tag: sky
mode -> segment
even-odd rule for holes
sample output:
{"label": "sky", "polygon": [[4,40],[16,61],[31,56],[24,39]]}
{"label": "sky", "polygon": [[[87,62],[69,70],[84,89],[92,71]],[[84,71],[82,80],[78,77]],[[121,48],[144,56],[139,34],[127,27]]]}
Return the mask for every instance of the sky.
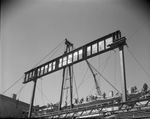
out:
{"label": "sky", "polygon": [[[18,99],[25,102],[30,103],[33,85],[33,82],[23,84],[23,78],[20,80],[6,92],[5,91],[13,84],[25,74],[23,73],[34,67],[38,62],[67,38],[72,44],[73,42],[75,49],[85,44],[104,36],[117,30],[120,30],[123,36],[127,38],[128,49],[126,46],[125,49],[125,56],[127,88],[129,88],[136,85],[140,90],[145,82],[150,86],[150,25],[149,4],[147,1],[137,0],[62,0],[12,0],[11,2],[7,0],[2,4],[1,19],[0,61],[0,93],[10,97],[14,93],[18,93],[17,98]],[[34,105],[44,105],[48,103],[54,103],[59,102],[61,89],[62,77],[62,70],[38,79],[37,84]],[[111,51],[88,60],[98,70],[121,92],[121,80],[120,67],[119,52],[117,48],[115,51]],[[90,71],[87,66],[85,61],[74,65],[75,78],[78,89],[79,98],[85,97],[90,94],[95,94],[94,81]],[[109,91],[114,90],[102,77],[98,76],[99,83],[101,91],[106,93],[108,96]],[[51,55],[39,64],[46,62],[63,54],[65,47],[64,42],[55,55]],[[140,64],[134,59],[129,50],[132,52]],[[109,58],[107,65],[102,65]],[[19,93],[19,90],[25,85],[25,86]],[[86,69],[87,71],[85,76]]]}

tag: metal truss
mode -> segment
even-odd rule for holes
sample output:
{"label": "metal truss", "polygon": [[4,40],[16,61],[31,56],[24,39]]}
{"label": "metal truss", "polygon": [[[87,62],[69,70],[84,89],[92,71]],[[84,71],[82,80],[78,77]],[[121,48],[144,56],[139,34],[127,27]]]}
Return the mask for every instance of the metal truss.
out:
{"label": "metal truss", "polygon": [[75,105],[72,109],[68,108],[63,110],[51,112],[45,111],[45,112],[35,116],[35,117],[40,118],[48,118],[46,119],[53,118],[76,118],[93,117],[98,117],[103,118],[111,116],[113,116],[117,119],[118,118],[124,118],[122,119],[129,118],[143,118],[150,117],[150,97],[145,98],[136,100],[119,103],[115,103],[115,100],[110,100],[114,102],[106,101],[101,103],[97,101],[94,103],[90,104],[84,104],[76,106]]}
{"label": "metal truss", "polygon": [[31,81],[33,81],[39,78],[54,72],[62,69],[66,67],[80,62],[86,59],[88,59],[97,55],[101,54],[119,47],[121,45],[126,45],[126,39],[125,37],[121,37],[121,32],[119,31],[117,31],[112,33],[95,40],[80,47],[68,53],[66,53],[52,60],[45,63],[30,70],[26,72],[25,73],[24,82],[22,83],[27,83]]}

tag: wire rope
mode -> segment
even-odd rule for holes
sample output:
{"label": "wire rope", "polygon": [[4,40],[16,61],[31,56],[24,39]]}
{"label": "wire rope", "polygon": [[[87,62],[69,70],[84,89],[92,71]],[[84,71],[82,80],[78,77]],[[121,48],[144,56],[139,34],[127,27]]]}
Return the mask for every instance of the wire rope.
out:
{"label": "wire rope", "polygon": [[128,47],[127,49],[132,56],[136,61],[142,69],[143,71],[144,73],[145,71],[145,75],[146,73],[149,78],[150,76],[150,74],[146,71],[142,65],[135,56],[134,54],[133,56],[133,54],[129,49]]}
{"label": "wire rope", "polygon": [[42,96],[43,92],[42,81],[42,77],[41,79],[41,95],[43,106],[44,104],[44,103],[43,94]]}
{"label": "wire rope", "polygon": [[26,85],[23,86],[23,84],[21,88],[16,94],[17,96],[19,94],[18,100],[20,96],[20,94],[22,90]]}
{"label": "wire rope", "polygon": [[73,77],[75,85],[75,87],[78,100],[79,99],[78,90],[77,91],[77,86],[75,78],[75,74],[73,69],[73,65],[72,68],[73,75],[74,79]]}
{"label": "wire rope", "polygon": [[[110,59],[111,53],[112,52],[110,52],[106,61],[105,60],[105,65],[101,73],[103,73],[105,69],[109,59]],[[95,88],[95,84],[89,94],[90,95],[94,88]]]}
{"label": "wire rope", "polygon": [[59,44],[51,51],[43,58],[36,64],[35,65],[33,68],[34,68],[38,65],[46,58],[55,50],[61,45],[62,45],[62,43],[66,40],[64,40]]}
{"label": "wire rope", "polygon": [[[100,79],[98,81],[100,90],[101,92],[101,79],[100,74],[98,79]],[[99,72],[101,72],[100,63],[101,63],[100,54],[99,56]]]}
{"label": "wire rope", "polygon": [[50,57],[47,61],[49,61],[51,58],[52,60],[52,58],[56,53],[62,46],[62,44]]}
{"label": "wire rope", "polygon": [[24,77],[24,75],[21,77],[15,82],[7,89],[1,94],[4,94],[11,88]]}
{"label": "wire rope", "polygon": [[142,26],[143,28],[146,23],[144,22],[143,24],[136,29],[128,39],[129,42],[131,38],[140,30],[141,30]]}
{"label": "wire rope", "polygon": [[[40,63],[47,57],[49,56],[47,55],[49,55],[61,45],[65,40],[63,40],[59,45],[50,52],[43,58],[35,65],[32,67],[34,68]],[[22,76],[15,82],[8,88],[1,94],[3,95],[10,89],[17,83],[24,77],[24,75]],[[20,90],[22,90],[21,88]],[[24,88],[24,87],[23,86],[23,88]]]}
{"label": "wire rope", "polygon": [[39,92],[41,92],[41,93],[49,103],[51,103],[48,98],[47,98],[43,92],[42,93],[40,89],[37,85],[37,90],[38,88]]}
{"label": "wire rope", "polygon": [[[34,68],[40,63],[49,55],[62,44],[65,40],[63,40],[59,45],[50,52],[36,64],[33,68]],[[7,89],[1,94],[4,94],[12,87],[24,77],[24,76],[24,75],[20,77],[22,78],[20,78],[15,82]],[[128,39],[131,39],[143,26],[147,23],[144,23],[133,33],[132,34]],[[140,65],[145,73],[148,74],[149,78],[150,76],[145,70],[141,64]],[[138,64],[139,64],[139,63],[137,60]],[[133,57],[135,57],[134,55]]]}
{"label": "wire rope", "polygon": [[114,66],[115,64],[115,68],[114,72],[115,70],[114,81],[114,85],[116,88],[116,77],[117,71],[116,67],[117,69],[116,64],[116,51],[115,53],[115,61]]}
{"label": "wire rope", "polygon": [[79,90],[80,87],[82,83],[83,85],[84,80],[88,70],[88,66],[86,70],[86,71],[83,77],[81,82],[78,87]]}
{"label": "wire rope", "polygon": [[106,80],[105,81],[111,85],[115,90],[121,94],[119,90],[118,90],[105,78],[101,73],[97,71],[97,69],[90,64],[91,67],[100,75],[101,75],[102,78]]}

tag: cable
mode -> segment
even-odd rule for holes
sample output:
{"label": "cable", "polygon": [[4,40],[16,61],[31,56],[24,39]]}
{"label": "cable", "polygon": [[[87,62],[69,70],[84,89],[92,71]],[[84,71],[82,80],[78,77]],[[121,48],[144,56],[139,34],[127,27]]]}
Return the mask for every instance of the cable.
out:
{"label": "cable", "polygon": [[[110,52],[108,57],[106,61],[105,60],[105,65],[101,73],[102,74],[103,73],[105,69],[107,64],[110,57],[111,52]],[[95,87],[94,85],[93,87],[89,94],[89,96]],[[104,63],[103,62],[103,64],[104,64]],[[102,65],[101,64],[101,66],[102,66]],[[100,68],[100,67],[99,66],[99,68]]]}
{"label": "cable", "polygon": [[85,76],[88,70],[88,66],[87,69],[83,77],[81,82],[78,87],[78,89],[79,89],[85,78]]}
{"label": "cable", "polygon": [[108,84],[109,83],[115,90],[121,94],[119,91],[120,90],[118,90],[107,80],[102,74],[98,72],[96,68],[95,68],[90,64],[91,67],[100,75],[101,75],[101,78],[102,76],[104,80],[105,78],[105,82],[106,80]]}
{"label": "cable", "polygon": [[[99,74],[98,82],[100,90],[101,90],[101,78]],[[99,72],[101,72],[100,69],[101,69],[100,66],[101,61],[100,56],[99,54],[99,65],[98,69],[99,67]]]}
{"label": "cable", "polygon": [[[140,66],[146,74],[150,77],[150,75],[143,67],[137,59],[129,49],[127,46],[127,49],[130,53]],[[131,35],[128,39],[128,42],[141,28],[147,23],[144,23]]]}
{"label": "cable", "polygon": [[[22,85],[21,89],[18,91],[16,95],[18,95],[18,93],[22,91],[22,89],[27,85],[22,86],[24,85]],[[19,96],[20,98],[20,95]]]}
{"label": "cable", "polygon": [[73,78],[74,76],[73,80],[74,78],[75,87],[78,100],[79,98],[77,87],[75,77],[73,67],[72,65]]}
{"label": "cable", "polygon": [[140,27],[136,29],[134,33],[132,33],[132,35],[128,38],[128,42],[140,29],[147,23],[143,23]]}
{"label": "cable", "polygon": [[58,48],[51,56],[48,60],[49,61],[56,53],[62,46]]}
{"label": "cable", "polygon": [[141,64],[133,54],[129,49],[128,47],[127,49],[132,56],[136,61],[145,73],[150,77],[150,74],[145,70]]}
{"label": "cable", "polygon": [[[113,55],[115,55],[110,52],[108,57],[107,60],[104,61],[100,67],[102,67],[104,65],[106,65],[110,57],[111,58]],[[104,67],[105,67],[106,66],[104,66]],[[103,68],[103,70],[104,70],[104,69]],[[103,72],[103,71],[102,70],[102,72]]]}
{"label": "cable", "polygon": [[50,52],[43,58],[32,68],[34,68],[39,64],[47,57],[49,56],[47,55],[49,55],[61,45],[65,40],[64,40]]}
{"label": "cable", "polygon": [[100,75],[104,78],[102,79],[106,79],[104,80],[107,81],[115,90],[121,94],[120,91],[115,88],[105,77],[101,74],[92,66],[99,74]]}
{"label": "cable", "polygon": [[[62,96],[62,102],[66,101],[66,99],[68,98],[68,94],[67,96],[68,92],[67,91],[69,90],[67,88],[68,84],[67,86],[68,83],[66,79],[67,79],[68,73],[68,68],[69,67],[65,68],[65,74],[63,78],[64,78],[63,88],[62,91],[63,89]],[[66,90],[66,92],[64,91],[65,90]],[[63,94],[65,93],[66,93],[67,94]],[[65,89],[65,88],[66,88],[67,89]],[[66,96],[66,97],[65,98],[65,96]]]}
{"label": "cable", "polygon": [[105,65],[101,73],[101,75],[104,71],[107,65],[108,61],[110,58],[110,56],[111,52],[110,52],[105,64]]}
{"label": "cable", "polygon": [[42,102],[44,106],[43,94],[42,96],[43,91],[42,86],[42,76],[41,78],[41,92]]}
{"label": "cable", "polygon": [[[114,80],[115,78],[114,83],[115,88],[116,86],[116,76],[117,72],[116,65],[116,52],[115,54],[115,64],[114,62],[115,68],[115,76]],[[114,92],[115,92],[115,91],[114,90]]]}
{"label": "cable", "polygon": [[38,86],[37,85],[37,88],[46,99],[49,103],[51,103],[48,98],[47,98],[43,92],[42,93]]}
{"label": "cable", "polygon": [[95,88],[95,84],[92,89],[88,95],[90,95],[94,89]]}
{"label": "cable", "polygon": [[[105,62],[104,61],[100,67],[104,65],[105,64],[105,65],[101,73],[103,73],[103,72],[105,68],[107,63],[111,56],[112,56],[114,55],[110,53],[112,52],[110,52],[108,57],[106,61],[105,59]],[[83,80],[87,72],[87,70],[79,86],[78,85],[78,90],[80,88],[81,84],[83,84],[85,80]],[[87,81],[88,78],[90,77],[86,78]],[[94,88],[95,87],[93,87],[92,92]],[[88,71],[88,68],[87,69]],[[91,75],[90,74],[90,76],[91,76]],[[91,91],[90,90],[90,92],[91,92]]]}
{"label": "cable", "polygon": [[[43,58],[34,66],[32,67],[34,68],[40,63],[50,54],[63,43],[65,40],[63,40],[59,45],[50,52]],[[24,75],[22,76],[15,82],[7,89],[1,94],[3,95],[12,87],[24,77]],[[21,88],[21,90],[22,90],[22,89]]]}
{"label": "cable", "polygon": [[24,77],[24,75],[21,77],[14,83],[6,90],[1,94],[3,95],[4,94],[12,87]]}

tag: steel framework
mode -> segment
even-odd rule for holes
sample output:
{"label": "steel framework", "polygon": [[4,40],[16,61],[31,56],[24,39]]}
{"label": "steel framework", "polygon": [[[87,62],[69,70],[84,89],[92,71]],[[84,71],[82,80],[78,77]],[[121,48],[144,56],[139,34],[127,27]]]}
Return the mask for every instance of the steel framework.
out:
{"label": "steel framework", "polygon": [[103,37],[93,41],[74,50],[68,53],[63,54],[63,55],[45,63],[30,70],[26,72],[25,71],[25,75],[24,82],[22,83],[27,83],[36,79],[44,76],[59,70],[62,69],[67,66],[72,65],[74,64],[90,58],[95,56],[101,54],[119,47],[120,45],[124,45],[126,44],[126,40],[125,37],[121,37],[121,33],[120,31],[116,31]]}
{"label": "steel framework", "polygon": [[[120,57],[122,80],[122,101],[125,102],[126,102],[127,99],[126,94],[126,77],[125,70],[124,51],[124,45],[126,45],[126,39],[125,37],[121,37],[121,33],[120,31],[116,31],[103,37],[93,41],[74,50],[70,51],[70,46],[72,46],[72,44],[66,40],[66,42],[65,42],[67,46],[66,48],[66,52],[61,56],[54,59],[45,63],[30,70],[26,72],[25,71],[25,75],[24,82],[22,83],[27,83],[33,81],[34,83],[33,91],[30,106],[29,113],[28,117],[30,118],[31,117],[34,99],[35,92],[37,79],[44,76],[59,70],[61,69],[65,69],[63,71],[63,81],[66,67],[70,68],[69,69],[70,81],[70,102],[71,100],[70,110],[72,110],[72,90],[71,67],[72,65],[88,59],[97,55],[107,52],[116,48],[119,48],[120,53]],[[61,94],[59,110],[61,109],[62,97],[62,95],[63,91],[61,93]],[[62,90],[63,90],[63,83],[62,85]],[[60,111],[62,113],[58,115],[60,115],[64,114]],[[67,114],[68,114],[66,111],[64,112]],[[57,113],[56,111],[55,113]],[[68,51],[70,52],[67,52]],[[92,114],[92,111],[91,112]]]}
{"label": "steel framework", "polygon": [[71,118],[96,117],[102,118],[107,117],[114,117],[117,119],[124,118],[122,119],[131,118],[142,118],[150,117],[150,96],[142,99],[139,99],[131,101],[121,102],[121,103],[116,101],[121,97],[118,97],[106,100],[98,100],[94,102],[85,104],[77,105],[72,108],[67,108],[63,110],[60,111],[56,110],[51,112],[51,110],[47,110],[39,112],[38,115],[35,115],[36,118]]}

